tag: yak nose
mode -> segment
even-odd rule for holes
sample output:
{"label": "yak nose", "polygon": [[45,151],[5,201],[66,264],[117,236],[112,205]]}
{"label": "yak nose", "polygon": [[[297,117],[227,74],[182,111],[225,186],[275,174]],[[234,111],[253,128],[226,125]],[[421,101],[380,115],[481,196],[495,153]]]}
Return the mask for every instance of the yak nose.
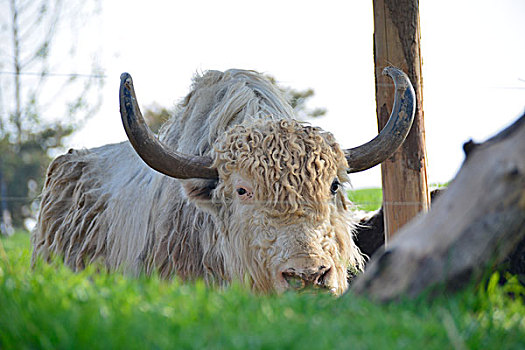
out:
{"label": "yak nose", "polygon": [[283,277],[291,288],[296,290],[300,290],[310,286],[320,288],[318,287],[325,288],[326,286],[325,281],[328,274],[330,270],[330,267],[325,265],[320,265],[320,266],[308,268],[295,268],[291,267],[286,269],[281,273]]}

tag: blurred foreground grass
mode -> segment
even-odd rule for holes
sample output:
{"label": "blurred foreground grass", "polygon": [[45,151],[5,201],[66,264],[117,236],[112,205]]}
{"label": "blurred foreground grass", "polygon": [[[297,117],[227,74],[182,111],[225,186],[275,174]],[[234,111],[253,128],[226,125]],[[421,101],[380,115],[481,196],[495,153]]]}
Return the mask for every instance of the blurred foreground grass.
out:
{"label": "blurred foreground grass", "polygon": [[523,301],[524,288],[512,276],[504,286],[498,285],[499,274],[494,274],[479,285],[473,285],[458,293],[444,292],[432,300],[426,297],[384,305],[380,305],[349,293],[337,299],[327,295],[287,293],[283,295],[258,296],[235,285],[222,290],[207,288],[204,283],[182,284],[176,281],[167,282],[155,277],[132,278],[116,273],[97,272],[92,267],[79,273],[73,273],[59,262],[49,264],[39,263],[32,271],[30,267],[30,246],[28,233],[19,233],[9,238],[1,238],[0,257],[0,349],[108,349],[119,348],[142,349],[160,348],[217,349],[435,349],[521,349],[525,348],[525,308]]}

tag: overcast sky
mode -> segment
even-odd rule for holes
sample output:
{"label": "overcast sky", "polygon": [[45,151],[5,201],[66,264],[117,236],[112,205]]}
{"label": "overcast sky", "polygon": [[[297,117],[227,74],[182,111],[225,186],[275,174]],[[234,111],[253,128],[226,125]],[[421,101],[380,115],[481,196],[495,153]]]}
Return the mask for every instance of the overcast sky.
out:
{"label": "overcast sky", "polygon": [[[282,84],[298,89],[313,88],[316,93],[309,106],[328,108],[327,116],[310,122],[334,133],[343,147],[352,147],[368,141],[377,134],[374,95],[373,27],[372,1],[203,1],[134,1],[115,0],[103,2],[101,18],[84,27],[79,34],[80,54],[96,47],[98,60],[107,76],[101,109],[71,141],[72,147],[92,147],[125,139],[118,112],[119,74],[126,71],[132,74],[140,103],[143,107],[156,103],[170,108],[187,93],[193,73],[211,69],[245,68],[271,74]],[[428,174],[430,183],[445,182],[453,178],[463,159],[462,144],[471,138],[482,141],[516,119],[525,109],[525,0],[468,1],[454,0],[421,0],[420,5],[424,88],[423,99],[428,157]],[[378,168],[351,176],[354,188],[380,186],[380,172]]]}

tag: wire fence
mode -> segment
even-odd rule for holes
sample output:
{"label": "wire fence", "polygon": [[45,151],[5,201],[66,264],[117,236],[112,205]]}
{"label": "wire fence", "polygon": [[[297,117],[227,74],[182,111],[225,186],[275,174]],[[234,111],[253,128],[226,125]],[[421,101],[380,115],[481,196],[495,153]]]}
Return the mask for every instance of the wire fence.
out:
{"label": "wire fence", "polygon": [[[380,199],[374,200],[360,200],[350,199],[353,210],[368,212],[373,212],[386,205],[391,206],[419,206],[422,204],[418,202],[400,201],[391,201],[385,202]],[[4,208],[9,206],[4,204],[12,202],[23,203],[33,207],[31,209],[34,216],[36,213],[36,209],[35,202],[40,201],[41,197],[40,195],[34,197],[12,196],[0,197],[0,203],[5,203],[0,207]],[[13,230],[8,228],[10,220],[9,217],[6,221],[6,213],[0,213],[0,234],[8,234],[14,232]]]}
{"label": "wire fence", "polygon": [[[13,202],[24,202],[31,203],[35,201],[40,199],[40,196],[34,197],[14,197],[10,196],[8,197],[0,197],[0,201]],[[356,205],[369,205],[382,204],[385,203],[381,200],[369,200],[365,201],[355,200],[351,200],[352,203]],[[415,205],[420,202],[400,202],[390,201],[386,204],[397,205]],[[271,203],[275,203],[272,200]]]}
{"label": "wire fence", "polygon": [[22,72],[4,71],[0,71],[0,75],[9,75],[26,76],[49,77],[56,77],[79,78],[89,78],[104,79],[108,76],[101,74],[94,74],[72,73],[60,73],[38,72]]}
{"label": "wire fence", "polygon": [[0,197],[0,201],[14,202],[15,201],[21,202],[23,201],[32,202],[35,200],[39,199],[39,196],[35,197],[12,197],[8,196],[6,197]]}

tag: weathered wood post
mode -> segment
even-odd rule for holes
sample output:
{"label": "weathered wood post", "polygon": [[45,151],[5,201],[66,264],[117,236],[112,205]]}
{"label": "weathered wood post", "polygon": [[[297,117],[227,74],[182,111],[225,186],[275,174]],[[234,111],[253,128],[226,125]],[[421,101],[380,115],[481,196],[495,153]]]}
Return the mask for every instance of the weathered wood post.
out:
{"label": "weathered wood post", "polygon": [[381,74],[384,67],[391,65],[395,66],[406,72],[413,85],[417,99],[415,116],[412,128],[403,146],[389,159],[382,163],[383,204],[385,221],[385,240],[391,237],[404,225],[420,212],[428,210],[430,202],[427,181],[425,136],[422,103],[422,88],[420,43],[419,0],[374,0],[374,48],[377,118],[380,131],[387,122],[394,98],[394,91],[393,86],[389,79]]}

